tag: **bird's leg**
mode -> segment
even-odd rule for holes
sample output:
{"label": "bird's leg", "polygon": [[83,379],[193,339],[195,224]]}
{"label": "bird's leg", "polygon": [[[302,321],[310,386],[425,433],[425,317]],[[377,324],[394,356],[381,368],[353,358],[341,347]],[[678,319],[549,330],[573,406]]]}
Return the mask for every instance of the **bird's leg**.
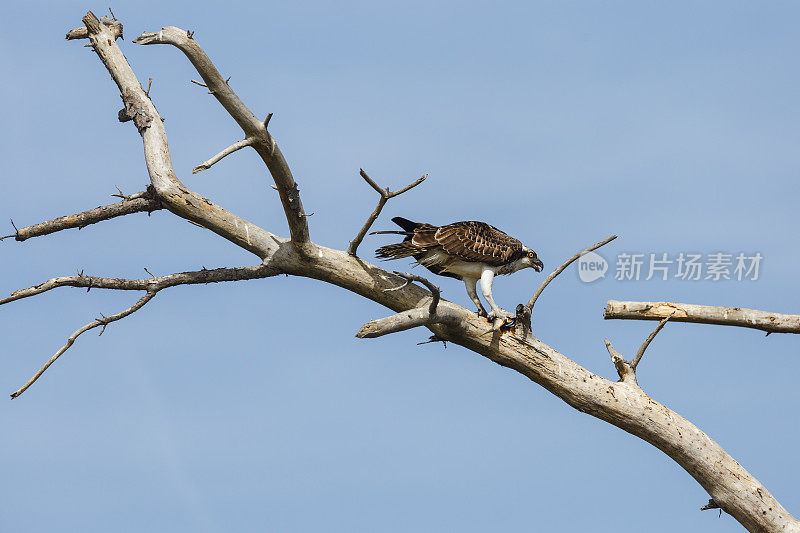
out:
{"label": "bird's leg", "polygon": [[494,302],[492,295],[492,285],[495,274],[494,269],[485,268],[482,273],[481,278],[481,286],[484,298],[491,307],[492,311],[488,314],[487,318],[491,321],[496,317],[500,317],[507,321],[514,316],[502,309]]}
{"label": "bird's leg", "polygon": [[468,295],[478,308],[477,314],[480,316],[485,317],[487,316],[487,312],[483,306],[477,294],[476,288],[477,280],[476,278],[468,278],[464,277],[463,280],[465,284]]}

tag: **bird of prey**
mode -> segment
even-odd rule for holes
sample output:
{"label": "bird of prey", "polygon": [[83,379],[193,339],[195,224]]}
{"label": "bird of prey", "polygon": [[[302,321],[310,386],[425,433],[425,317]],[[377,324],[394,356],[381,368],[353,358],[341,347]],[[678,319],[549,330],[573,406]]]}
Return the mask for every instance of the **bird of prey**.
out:
{"label": "bird of prey", "polygon": [[[376,250],[376,257],[386,259],[396,259],[411,257],[435,274],[459,279],[464,281],[468,295],[478,308],[478,314],[492,320],[497,317],[507,320],[513,316],[496,305],[491,294],[494,276],[510,274],[529,267],[538,272],[543,269],[543,264],[534,251],[500,230],[486,223],[477,221],[461,221],[438,227],[430,224],[413,222],[401,217],[391,219],[404,231],[382,231],[374,233],[405,235],[402,242],[381,247]],[[480,279],[483,296],[492,309],[488,315],[477,294],[476,285]]]}

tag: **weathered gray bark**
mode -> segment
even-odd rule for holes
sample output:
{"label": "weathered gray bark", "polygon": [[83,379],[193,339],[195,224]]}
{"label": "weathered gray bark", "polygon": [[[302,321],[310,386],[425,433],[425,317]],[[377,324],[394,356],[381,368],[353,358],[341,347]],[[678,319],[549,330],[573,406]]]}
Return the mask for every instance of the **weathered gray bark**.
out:
{"label": "weathered gray bark", "polygon": [[660,320],[670,315],[672,322],[684,322],[736,326],[762,330],[768,333],[800,333],[800,315],[780,314],[751,309],[735,307],[723,307],[667,302],[641,302],[608,300],[604,312],[604,319],[649,320]]}
{"label": "weathered gray bark", "polygon": [[[615,362],[622,381],[610,382],[584,368],[534,337],[528,329],[496,330],[483,318],[446,300],[434,301],[431,293],[413,284],[397,289],[406,280],[345,252],[311,243],[296,184],[270,134],[235,95],[188,32],[172,27],[142,35],[133,42],[144,44],[174,44],[186,54],[216,98],[254,141],[250,145],[261,155],[274,178],[286,215],[292,239],[282,238],[243,219],[188,189],[173,172],[164,126],[148,95],[142,88],[115,41],[122,29],[117,21],[99,20],[89,12],[84,18],[85,29],[73,29],[68,36],[88,38],[120,90],[125,106],[125,115],[132,119],[141,133],[150,181],[163,207],[177,215],[200,225],[260,257],[263,265],[244,269],[250,277],[265,277],[280,273],[313,278],[345,288],[379,303],[399,314],[364,326],[362,336],[424,324],[436,337],[462,346],[526,376],[578,410],[608,422],[656,446],[693,476],[724,511],[730,514],[750,531],[800,532],[800,522],[793,518],[756,478],[751,475],[720,446],[690,422],[648,396],[631,377],[636,370],[617,353]],[[94,278],[97,287],[147,291],[143,299],[172,284],[182,284],[177,278],[146,280],[113,280]],[[89,281],[75,277],[54,279],[8,300],[29,296],[63,285],[89,286]],[[186,282],[202,283],[201,275],[189,273]],[[231,280],[238,278],[233,269],[224,269]]]}

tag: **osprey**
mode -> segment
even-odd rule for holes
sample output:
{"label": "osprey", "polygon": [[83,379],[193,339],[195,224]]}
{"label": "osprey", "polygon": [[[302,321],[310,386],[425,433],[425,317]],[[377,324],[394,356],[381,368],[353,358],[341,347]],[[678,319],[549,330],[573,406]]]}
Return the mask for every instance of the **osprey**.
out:
{"label": "osprey", "polygon": [[[492,297],[492,285],[495,275],[506,275],[528,267],[540,272],[544,265],[535,252],[504,232],[484,222],[472,221],[456,222],[438,227],[430,224],[413,222],[401,217],[396,217],[391,220],[404,231],[382,231],[374,233],[405,235],[403,242],[384,246],[376,250],[376,257],[386,259],[396,259],[411,257],[435,274],[459,279],[464,281],[468,295],[478,308],[478,314],[492,320],[497,316],[508,320],[512,316],[497,306]],[[481,288],[485,299],[492,309],[488,315],[476,292],[477,280],[481,280]]]}

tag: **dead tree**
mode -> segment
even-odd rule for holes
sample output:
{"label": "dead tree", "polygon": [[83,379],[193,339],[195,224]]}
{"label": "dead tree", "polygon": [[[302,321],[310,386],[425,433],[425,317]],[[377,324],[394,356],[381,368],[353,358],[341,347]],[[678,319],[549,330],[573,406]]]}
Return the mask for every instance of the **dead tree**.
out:
{"label": "dead tree", "polygon": [[[535,337],[530,330],[531,309],[544,286],[580,254],[573,256],[546,280],[527,305],[519,305],[516,329],[497,328],[471,311],[441,298],[437,288],[421,277],[387,272],[356,256],[358,244],[389,198],[419,184],[423,177],[395,194],[376,185],[365,173],[361,174],[381,196],[378,206],[346,251],[316,245],[311,238],[297,183],[268,126],[271,115],[262,120],[253,115],[223,78],[190,32],[172,26],[140,35],[132,42],[142,45],[173,45],[183,52],[198,72],[204,85],[243,130],[244,137],[195,168],[195,172],[204,171],[226,156],[246,146],[255,150],[269,170],[286,216],[290,238],[281,237],[242,218],[186,187],[173,170],[163,121],[116,42],[122,34],[122,24],[117,20],[88,13],[83,18],[84,26],[70,30],[66,39],[87,39],[119,89],[124,106],[118,120],[133,123],[142,137],[149,178],[147,189],[131,196],[122,195],[119,203],[17,229],[5,239],[24,240],[133,213],[163,209],[211,231],[257,256],[258,262],[251,266],[195,271],[142,279],[114,279],[83,275],[54,278],[0,300],[4,304],[64,286],[116,290],[138,291],[144,294],[130,307],[110,316],[101,316],[77,330],[31,379],[11,396],[18,397],[87,330],[105,327],[141,309],[162,290],[179,285],[264,278],[281,274],[309,277],[344,288],[387,307],[397,314],[366,323],[356,335],[367,339],[423,325],[433,333],[433,339],[452,342],[522,374],[578,410],[605,421],[657,447],[689,473],[706,490],[712,499],[704,508],[720,508],[753,532],[800,532],[800,522],[791,516],[766,488],[698,427],[648,396],[637,383],[636,370],[649,343],[670,318],[675,321],[686,320],[696,312],[669,303],[666,313],[640,313],[635,318],[660,319],[659,325],[629,362],[605,341],[620,380],[611,382],[584,368]],[[606,317],[634,318],[615,313],[612,306]],[[428,290],[413,284],[420,281]]]}

